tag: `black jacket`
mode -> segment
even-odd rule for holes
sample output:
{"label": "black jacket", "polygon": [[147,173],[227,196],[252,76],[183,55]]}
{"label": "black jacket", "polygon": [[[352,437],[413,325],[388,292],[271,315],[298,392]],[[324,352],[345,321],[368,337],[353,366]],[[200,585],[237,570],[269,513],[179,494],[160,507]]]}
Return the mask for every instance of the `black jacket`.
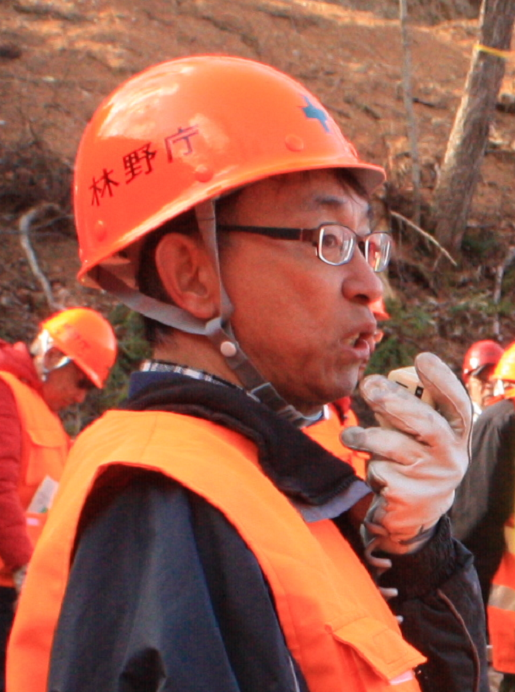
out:
{"label": "black jacket", "polygon": [[473,553],[485,604],[487,601],[492,579],[499,566],[505,548],[504,525],[513,512],[515,496],[515,408],[513,400],[508,399],[489,406],[483,411],[474,424],[472,438],[471,464],[456,494],[456,498],[452,510],[452,522],[455,535]]}
{"label": "black jacket", "polygon": [[[49,689],[54,692],[172,691],[260,692],[307,691],[306,685],[285,644],[268,585],[253,554],[221,513],[198,496],[159,474],[140,470],[119,474],[115,466],[91,495],[83,513],[72,568],[53,649]],[[394,565],[384,576],[385,583],[397,585],[400,594],[392,605],[404,617],[403,630],[407,639],[431,659],[418,672],[423,692],[487,692],[483,612],[470,554],[450,537],[449,522],[443,518],[433,539],[418,554],[392,558]],[[172,375],[149,378],[139,373],[139,382],[151,382],[131,399],[126,407],[137,410],[173,410],[210,419],[245,433],[257,444],[261,466],[277,487],[294,500],[319,506],[357,480],[350,469],[307,437],[237,389]],[[358,534],[345,512],[333,520],[358,553],[362,553]]]}

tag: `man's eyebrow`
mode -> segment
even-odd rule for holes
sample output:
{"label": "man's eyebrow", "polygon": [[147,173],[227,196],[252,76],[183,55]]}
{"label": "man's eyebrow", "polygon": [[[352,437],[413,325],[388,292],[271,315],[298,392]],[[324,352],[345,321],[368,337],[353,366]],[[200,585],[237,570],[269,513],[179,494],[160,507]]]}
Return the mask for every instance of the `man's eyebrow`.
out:
{"label": "man's eyebrow", "polygon": [[[332,209],[344,207],[348,202],[348,196],[342,197],[344,196],[325,194],[322,193],[306,201],[306,208],[317,207],[325,207],[329,209]],[[367,218],[371,223],[373,219],[373,212],[372,205],[367,202],[366,213]]]}

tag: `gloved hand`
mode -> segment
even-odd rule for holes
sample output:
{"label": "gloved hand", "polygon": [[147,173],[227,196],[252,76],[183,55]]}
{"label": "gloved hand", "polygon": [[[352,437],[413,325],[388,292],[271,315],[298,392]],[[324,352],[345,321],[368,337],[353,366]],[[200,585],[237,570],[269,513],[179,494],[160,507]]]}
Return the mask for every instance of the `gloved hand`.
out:
{"label": "gloved hand", "polygon": [[415,366],[420,380],[434,398],[438,412],[418,399],[406,389],[378,375],[369,376],[362,381],[360,390],[363,397],[387,428],[375,427],[365,429],[358,427],[347,428],[342,434],[342,441],[349,447],[370,452],[372,456],[368,466],[367,480],[376,494],[364,521],[366,545],[373,542],[373,548],[399,554],[413,551],[421,547],[429,539],[438,520],[452,505],[455,489],[462,479],[469,463],[469,442],[472,418],[472,406],[466,390],[453,373],[438,357],[430,353],[421,353],[416,357]]}

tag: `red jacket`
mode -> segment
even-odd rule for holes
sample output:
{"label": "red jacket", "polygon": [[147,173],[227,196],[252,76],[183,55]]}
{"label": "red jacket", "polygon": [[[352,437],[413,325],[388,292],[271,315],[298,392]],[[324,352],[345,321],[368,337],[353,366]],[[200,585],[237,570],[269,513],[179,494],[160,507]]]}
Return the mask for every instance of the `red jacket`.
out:
{"label": "red jacket", "polygon": [[[49,410],[41,396],[41,384],[27,348],[23,343],[9,344],[0,339],[0,374],[5,375],[0,377],[0,565],[4,564],[4,570],[0,575],[0,585],[10,585],[12,580],[6,575],[29,562],[33,548],[27,530],[25,510],[34,491],[33,485],[38,485],[42,478],[34,476],[33,460],[29,469],[29,450],[27,446],[27,433],[22,422],[24,406],[41,420],[40,426],[49,427],[45,437],[53,434],[60,451],[55,452],[57,461],[64,463],[68,447],[68,439],[57,417]],[[55,475],[54,462],[50,463],[47,450],[43,450],[39,455],[43,454],[52,467]],[[41,466],[40,473],[46,473]],[[39,465],[44,462],[42,456]]]}
{"label": "red jacket", "polygon": [[[15,400],[10,388],[4,381],[0,379],[0,557],[9,568],[14,569],[28,563],[32,553],[32,545],[27,533],[25,514],[17,493],[17,489],[22,440],[21,427]],[[12,345],[0,339],[0,370],[11,373],[30,386],[39,391],[41,387],[32,359],[26,345],[21,342]]]}

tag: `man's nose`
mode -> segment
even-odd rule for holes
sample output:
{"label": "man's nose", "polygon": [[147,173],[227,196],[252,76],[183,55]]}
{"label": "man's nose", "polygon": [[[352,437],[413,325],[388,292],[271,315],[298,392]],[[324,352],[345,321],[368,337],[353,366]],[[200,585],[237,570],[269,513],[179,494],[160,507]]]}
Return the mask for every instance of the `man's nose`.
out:
{"label": "man's nose", "polygon": [[383,294],[383,285],[378,274],[374,272],[361,251],[356,248],[356,250],[350,262],[343,266],[346,270],[342,288],[343,293],[347,298],[355,300],[358,299],[363,302],[370,303],[379,299]]}

